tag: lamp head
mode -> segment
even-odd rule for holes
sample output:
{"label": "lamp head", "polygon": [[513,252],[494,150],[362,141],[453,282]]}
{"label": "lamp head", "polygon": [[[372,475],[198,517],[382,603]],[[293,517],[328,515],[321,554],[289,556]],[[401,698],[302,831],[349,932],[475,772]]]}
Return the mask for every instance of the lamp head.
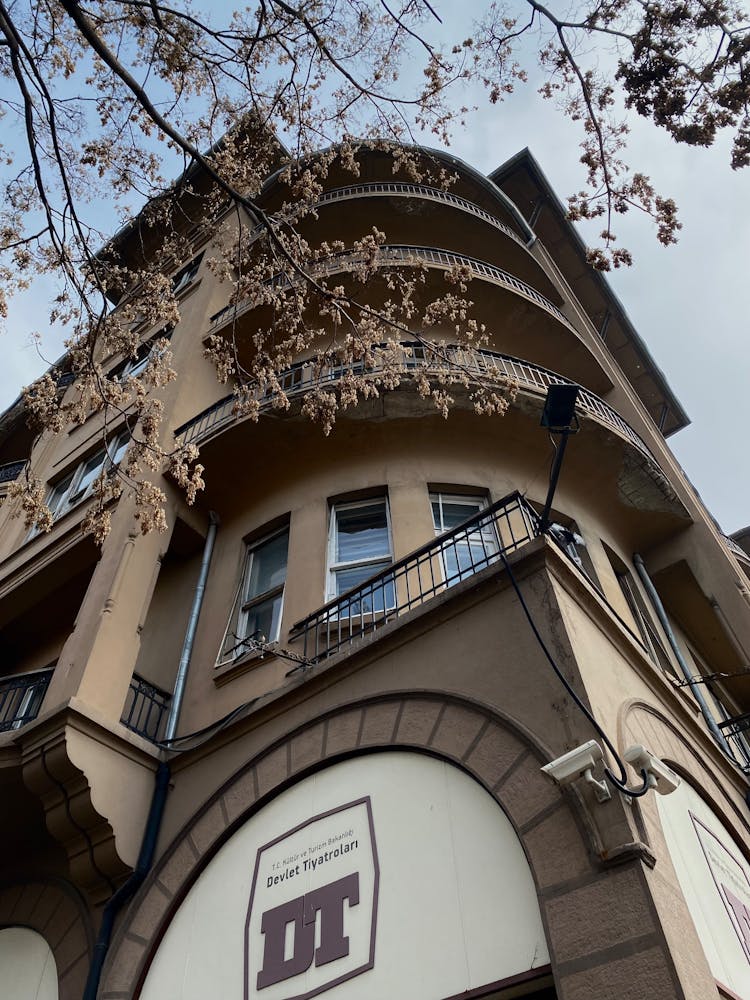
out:
{"label": "lamp head", "polygon": [[552,431],[561,431],[570,429],[575,418],[575,402],[580,389],[580,385],[564,383],[562,384],[551,384],[548,389],[540,424]]}

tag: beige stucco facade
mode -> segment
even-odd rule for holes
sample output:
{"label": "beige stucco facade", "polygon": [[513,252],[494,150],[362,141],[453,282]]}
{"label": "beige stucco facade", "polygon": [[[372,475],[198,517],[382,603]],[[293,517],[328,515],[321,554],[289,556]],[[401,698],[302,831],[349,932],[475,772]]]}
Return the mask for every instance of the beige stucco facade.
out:
{"label": "beige stucco facade", "polygon": [[[299,413],[312,377],[311,357],[300,358],[289,411],[263,410],[257,423],[236,417],[203,352],[204,338],[232,321],[239,345],[251,343],[253,310],[223,311],[229,293],[206,266],[212,243],[195,246],[207,256],[183,294],[171,344],[178,378],[163,390],[166,438],[199,444],[207,486],[192,509],[166,475],[167,531],[141,536],[127,493],[112,510],[112,529],[100,551],[80,532],[87,499],[62,511],[49,533],[30,536],[7,502],[0,509],[0,774],[3,802],[0,928],[25,927],[42,936],[52,950],[60,1000],[82,997],[103,918],[114,924],[96,995],[104,1000],[153,995],[149,972],[179,910],[223,847],[291,789],[352,758],[367,757],[374,776],[392,753],[429,755],[471,777],[507,816],[529,867],[546,941],[545,960],[474,982],[470,969],[460,994],[412,983],[404,957],[404,997],[557,997],[563,1000],[750,1000],[750,909],[736,909],[707,854],[705,879],[714,878],[721,918],[710,947],[655,796],[599,799],[584,779],[560,787],[540,767],[600,734],[555,673],[550,658],[620,754],[642,743],[673,769],[703,802],[721,849],[736,859],[733,886],[750,872],[749,749],[721,723],[749,712],[750,559],[717,529],[670,452],[665,436],[687,423],[684,414],[604,280],[585,265],[582,248],[533,158],[521,153],[488,179],[462,164],[451,192],[394,182],[385,158],[373,152],[357,184],[332,174],[310,239],[354,239],[376,223],[425,266],[429,284],[458,259],[474,270],[471,295],[491,334],[485,353],[467,352],[461,364],[510,375],[518,391],[506,416],[478,416],[461,388],[446,421],[416,391],[408,374],[400,388],[342,414],[329,437]],[[67,433],[31,440],[19,404],[1,418],[0,471],[7,482],[26,463],[52,487],[94,453],[102,440],[97,416]],[[548,488],[551,442],[539,422],[551,373],[582,387],[553,508],[553,520],[576,533],[567,550],[537,526]],[[368,975],[392,960],[375,942],[372,968],[321,990],[329,1000],[367,998]],[[337,532],[391,566],[362,591],[364,560],[338,564]],[[156,783],[167,762],[169,786],[148,864],[137,866]],[[162,742],[180,662],[188,669],[174,743]],[[441,505],[479,519],[461,534],[436,522]],[[189,652],[184,647],[203,561],[208,570]],[[290,974],[269,998],[306,996]],[[639,563],[652,580],[671,635],[638,570]],[[353,565],[361,591],[340,601]],[[388,857],[380,858],[383,892],[404,891],[388,883]],[[244,998],[264,995],[247,973]],[[109,902],[122,885],[131,886],[121,907]],[[390,829],[385,805],[373,831]],[[497,899],[498,934],[509,917]],[[692,835],[674,807],[670,823]],[[493,921],[491,901],[483,900],[483,921]],[[406,350],[404,369],[419,365]],[[436,332],[449,349],[451,331]]]}

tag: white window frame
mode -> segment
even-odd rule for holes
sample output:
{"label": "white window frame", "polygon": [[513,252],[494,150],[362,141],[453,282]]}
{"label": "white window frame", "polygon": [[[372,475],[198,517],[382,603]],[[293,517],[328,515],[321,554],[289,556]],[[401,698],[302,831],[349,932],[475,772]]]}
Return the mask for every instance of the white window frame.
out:
{"label": "white window frame", "polygon": [[197,276],[204,254],[204,250],[194,258],[174,275],[172,279],[172,294],[179,295],[191,285]]}
{"label": "white window frame", "polygon": [[[46,501],[54,521],[86,500],[92,493],[94,484],[103,471],[108,471],[117,467],[121,461],[130,438],[130,431],[124,430],[116,435],[102,448],[81,460],[74,470],[51,487],[48,493]],[[81,484],[89,468],[95,472],[82,489]],[[92,468],[91,463],[97,459],[97,464]]]}
{"label": "white window frame", "polygon": [[[387,494],[380,494],[357,501],[332,503],[330,508],[328,540],[326,596],[326,602],[337,599],[337,573],[342,570],[373,566],[373,574],[381,564],[393,564],[393,550],[390,506]],[[386,519],[388,546],[388,552],[364,559],[336,562],[338,530],[338,513],[374,505],[376,503],[384,503]],[[395,581],[393,587],[395,600]]]}
{"label": "white window frame", "polygon": [[[253,650],[252,639],[247,635],[248,621],[252,608],[280,596],[274,634],[264,636],[265,642],[277,642],[280,636],[284,609],[284,599],[286,582],[288,575],[288,553],[290,528],[289,523],[247,544],[240,581],[233,604],[232,611],[224,636],[217,665],[236,660]],[[255,555],[264,547],[284,534],[287,538],[287,557],[283,582],[244,601],[243,600],[252,572]]]}
{"label": "white window frame", "polygon": [[130,357],[115,373],[118,380],[123,383],[129,379],[138,375],[146,368],[150,360],[155,353],[155,341],[163,339],[170,341],[172,333],[172,329],[167,328],[155,334],[139,346],[135,357]]}
{"label": "white window frame", "polygon": [[[443,503],[450,503],[475,507],[477,504],[479,508],[474,514],[467,514],[466,520],[488,508],[490,504],[489,493],[450,493],[439,490],[429,490],[430,511],[436,538],[452,529],[443,528],[444,520],[442,512]],[[487,558],[486,564],[477,568],[470,567],[463,571],[458,568],[458,573],[448,573],[442,548],[439,552],[443,580],[450,586],[463,580],[491,564],[498,555],[500,545],[494,525],[487,525],[483,528],[469,534],[465,544],[471,544],[474,537],[481,542]],[[435,524],[433,505],[435,502],[439,505],[441,512],[440,518],[441,526]]]}

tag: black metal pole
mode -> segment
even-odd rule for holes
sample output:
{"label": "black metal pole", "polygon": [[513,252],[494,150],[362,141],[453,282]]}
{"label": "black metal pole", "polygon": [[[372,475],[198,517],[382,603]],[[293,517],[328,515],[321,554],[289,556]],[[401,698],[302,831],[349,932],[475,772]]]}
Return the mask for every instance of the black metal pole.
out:
{"label": "black metal pole", "polygon": [[570,434],[574,432],[572,428],[565,428],[555,433],[561,434],[561,440],[557,449],[551,473],[549,486],[544,508],[541,516],[540,525],[540,533],[544,533],[547,529],[549,525],[549,517],[556,488],[560,473],[565,450]]}

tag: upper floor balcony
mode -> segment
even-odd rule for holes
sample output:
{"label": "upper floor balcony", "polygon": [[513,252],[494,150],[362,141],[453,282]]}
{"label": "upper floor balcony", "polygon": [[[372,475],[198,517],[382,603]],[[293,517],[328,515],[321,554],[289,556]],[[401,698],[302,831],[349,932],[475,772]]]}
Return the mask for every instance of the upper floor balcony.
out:
{"label": "upper floor balcony", "polygon": [[[374,260],[380,268],[396,266],[425,266],[445,271],[456,266],[466,266],[475,278],[493,283],[534,304],[574,332],[575,328],[557,306],[537,289],[506,270],[486,261],[467,255],[431,246],[400,245],[390,244],[381,247]],[[364,256],[351,251],[343,251],[318,260],[310,269],[311,276],[318,279],[333,275],[349,272],[366,262]],[[217,333],[256,307],[255,299],[249,298],[226,306],[210,317],[210,333]],[[288,284],[288,278],[280,273],[273,281],[282,286]]]}
{"label": "upper floor balcony", "polygon": [[[445,347],[442,358],[435,358],[418,342],[406,342],[401,345],[401,370],[406,379],[421,371],[427,375],[444,373],[453,366],[457,373],[466,374],[477,382],[508,386],[542,398],[551,384],[570,384],[570,380],[541,366],[508,355],[481,349]],[[281,374],[280,385],[289,400],[295,400],[312,390],[335,385],[349,373],[368,376],[376,383],[383,370],[378,367],[331,365],[323,365],[315,358],[292,365]],[[176,429],[174,434],[181,444],[202,445],[244,418],[237,413],[236,397],[232,394],[223,398]],[[616,411],[597,395],[582,387],[576,400],[579,414],[590,418],[616,434],[632,447],[661,475],[657,461],[644,441]],[[279,399],[272,394],[259,392],[256,396],[263,412],[272,411]]]}

